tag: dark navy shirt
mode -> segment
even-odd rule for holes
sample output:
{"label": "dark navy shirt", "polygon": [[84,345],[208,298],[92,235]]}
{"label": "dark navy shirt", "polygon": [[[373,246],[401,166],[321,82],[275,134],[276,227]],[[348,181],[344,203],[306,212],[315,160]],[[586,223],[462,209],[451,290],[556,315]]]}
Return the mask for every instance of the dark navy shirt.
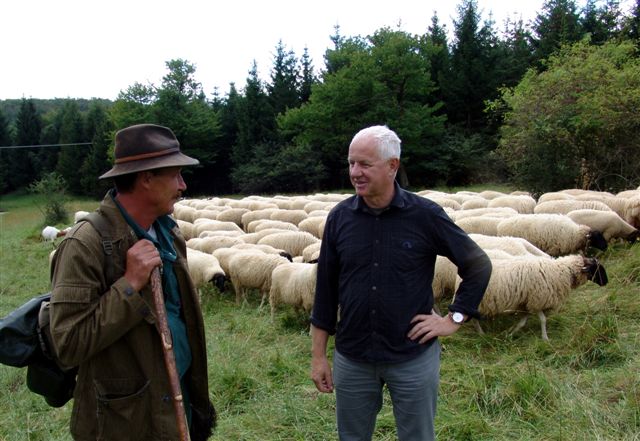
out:
{"label": "dark navy shirt", "polygon": [[491,264],[486,254],[450,219],[439,205],[416,194],[401,189],[396,182],[394,199],[386,210],[376,212],[367,207],[361,197],[353,196],[339,203],[328,215],[323,237],[318,265],[316,292],[311,321],[314,326],[336,335],[335,340],[336,349],[343,355],[355,361],[374,362],[398,362],[408,360],[423,352],[432,341],[422,345],[406,337],[412,326],[409,321],[417,314],[430,314],[434,304],[432,286],[436,256],[445,256],[458,266],[458,273],[462,280],[450,309],[475,317],[479,316],[477,309],[490,278]]}

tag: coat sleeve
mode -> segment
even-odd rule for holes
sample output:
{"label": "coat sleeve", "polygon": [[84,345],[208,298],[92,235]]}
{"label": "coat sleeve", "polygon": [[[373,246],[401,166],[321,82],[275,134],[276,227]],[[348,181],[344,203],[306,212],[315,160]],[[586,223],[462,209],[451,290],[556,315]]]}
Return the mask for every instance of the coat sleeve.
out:
{"label": "coat sleeve", "polygon": [[104,271],[105,256],[99,238],[90,225],[86,224],[76,230],[60,244],[53,262],[52,277],[51,330],[53,344],[60,361],[67,366],[76,366],[112,344],[145,318],[151,318],[151,312],[142,296],[134,290],[122,275],[122,270],[115,274],[118,278],[111,286],[107,286]]}

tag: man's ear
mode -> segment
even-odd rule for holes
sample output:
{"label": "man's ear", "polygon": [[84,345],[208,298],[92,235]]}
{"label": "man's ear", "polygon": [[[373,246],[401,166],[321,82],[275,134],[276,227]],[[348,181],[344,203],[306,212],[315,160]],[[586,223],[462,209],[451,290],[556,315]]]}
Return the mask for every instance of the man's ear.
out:
{"label": "man's ear", "polygon": [[391,158],[389,161],[390,167],[390,171],[394,172],[392,173],[397,173],[399,166],[400,163],[399,158]]}

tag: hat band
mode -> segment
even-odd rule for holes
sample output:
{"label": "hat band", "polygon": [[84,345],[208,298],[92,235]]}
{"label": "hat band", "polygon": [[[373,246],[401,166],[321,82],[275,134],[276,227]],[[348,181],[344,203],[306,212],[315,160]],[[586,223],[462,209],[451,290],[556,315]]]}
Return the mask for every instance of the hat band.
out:
{"label": "hat band", "polygon": [[169,154],[175,153],[180,151],[179,147],[175,147],[177,148],[172,148],[163,150],[158,152],[153,152],[119,158],[115,160],[115,164],[119,164],[134,161],[151,158],[168,155]]}

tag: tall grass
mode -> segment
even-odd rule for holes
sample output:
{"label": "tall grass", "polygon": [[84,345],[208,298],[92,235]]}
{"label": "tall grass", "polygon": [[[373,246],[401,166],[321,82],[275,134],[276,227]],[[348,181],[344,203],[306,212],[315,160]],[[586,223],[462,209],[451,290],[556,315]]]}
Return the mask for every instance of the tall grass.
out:
{"label": "tall grass", "polygon": [[[485,335],[477,335],[472,326],[465,326],[453,336],[442,340],[443,348],[439,407],[436,423],[439,440],[640,440],[640,245],[616,244],[600,256],[607,270],[610,282],[605,288],[590,283],[573,292],[563,309],[550,315],[547,326],[551,342],[541,340],[539,322],[535,317],[515,336],[508,333],[518,319],[507,317],[484,323]],[[222,293],[208,287],[201,292],[207,335],[211,397],[219,413],[219,425],[213,440],[335,440],[334,395],[318,394],[308,377],[310,344],[307,318],[281,306],[272,323],[268,307],[258,308],[260,300],[255,292],[244,306],[238,308],[230,291]],[[47,257],[53,245],[40,242],[41,214],[23,198],[2,201],[2,207],[8,211],[0,215],[0,317],[31,297],[48,289]],[[68,430],[71,402],[59,409],[49,408],[42,399],[26,390],[24,370],[0,365],[0,441],[42,440],[69,440]],[[379,441],[396,439],[390,402],[387,394],[373,439]],[[98,202],[82,201],[72,209],[93,209]]]}

